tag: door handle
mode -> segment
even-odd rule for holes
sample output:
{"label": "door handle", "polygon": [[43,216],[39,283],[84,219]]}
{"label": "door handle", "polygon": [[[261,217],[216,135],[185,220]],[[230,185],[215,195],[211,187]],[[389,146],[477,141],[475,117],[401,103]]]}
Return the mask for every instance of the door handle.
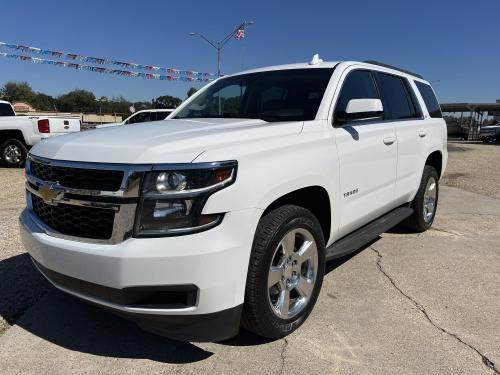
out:
{"label": "door handle", "polygon": [[420,130],[418,133],[419,137],[420,137],[422,138],[426,136],[427,132],[424,130]]}
{"label": "door handle", "polygon": [[387,145],[391,145],[396,141],[396,137],[392,136],[388,136],[383,139],[383,143]]}

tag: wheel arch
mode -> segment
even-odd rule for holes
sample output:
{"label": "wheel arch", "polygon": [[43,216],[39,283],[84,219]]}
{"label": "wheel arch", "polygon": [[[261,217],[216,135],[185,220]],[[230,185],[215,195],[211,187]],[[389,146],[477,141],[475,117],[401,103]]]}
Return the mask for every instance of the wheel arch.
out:
{"label": "wheel arch", "polygon": [[437,150],[430,153],[427,158],[424,165],[428,165],[434,167],[436,170],[438,174],[439,178],[441,178],[443,167],[443,156],[441,150]]}
{"label": "wheel arch", "polygon": [[318,185],[314,185],[297,189],[289,192],[275,199],[274,201],[270,202],[264,210],[262,216],[281,206],[290,204],[302,207],[312,212],[318,220],[321,226],[324,237],[325,243],[328,243],[331,231],[331,201],[328,192],[324,187]]}
{"label": "wheel arch", "polygon": [[0,144],[1,144],[7,140],[12,139],[16,139],[20,141],[27,147],[29,147],[28,146],[25,141],[24,136],[21,130],[0,130]]}

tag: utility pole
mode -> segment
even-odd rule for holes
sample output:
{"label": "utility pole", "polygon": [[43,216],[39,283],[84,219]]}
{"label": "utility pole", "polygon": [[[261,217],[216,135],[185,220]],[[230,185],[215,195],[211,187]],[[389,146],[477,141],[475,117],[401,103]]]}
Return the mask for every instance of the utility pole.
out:
{"label": "utility pole", "polygon": [[221,51],[233,36],[235,36],[238,30],[245,30],[246,26],[254,24],[254,21],[245,21],[237,27],[221,40],[216,42],[206,37],[201,33],[193,32],[189,33],[190,36],[197,36],[201,38],[211,45],[211,46],[215,48],[217,52],[217,76],[220,77],[221,75]]}

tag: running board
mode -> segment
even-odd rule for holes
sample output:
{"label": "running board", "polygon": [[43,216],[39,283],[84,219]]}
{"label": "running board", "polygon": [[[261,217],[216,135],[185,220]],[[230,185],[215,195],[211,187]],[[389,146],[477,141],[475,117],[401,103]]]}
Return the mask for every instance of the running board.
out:
{"label": "running board", "polygon": [[330,260],[344,256],[357,250],[377,237],[381,234],[392,228],[411,215],[414,211],[411,207],[403,206],[393,210],[340,239],[331,245],[326,250],[326,260]]}

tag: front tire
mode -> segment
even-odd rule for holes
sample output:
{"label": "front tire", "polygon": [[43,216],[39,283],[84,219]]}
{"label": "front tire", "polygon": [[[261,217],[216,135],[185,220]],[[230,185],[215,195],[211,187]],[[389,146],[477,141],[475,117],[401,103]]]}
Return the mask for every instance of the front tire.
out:
{"label": "front tire", "polygon": [[18,168],[22,168],[25,164],[28,151],[24,143],[17,139],[9,139],[0,144],[0,160],[3,165],[7,167]]}
{"label": "front tire", "polygon": [[325,259],[325,248],[324,239],[321,227],[315,216],[309,211],[301,207],[290,205],[285,205],[274,210],[264,216],[260,221],[254,238],[249,265],[245,294],[245,300],[243,309],[242,324],[245,328],[261,336],[273,339],[281,338],[289,334],[299,327],[307,318],[314,306],[320,291],[324,275]]}
{"label": "front tire", "polygon": [[411,207],[414,209],[414,213],[408,218],[405,224],[410,229],[415,232],[424,232],[432,226],[434,219],[437,207],[439,195],[439,177],[435,168],[429,165],[425,165],[419,189],[414,199],[411,203]]}

